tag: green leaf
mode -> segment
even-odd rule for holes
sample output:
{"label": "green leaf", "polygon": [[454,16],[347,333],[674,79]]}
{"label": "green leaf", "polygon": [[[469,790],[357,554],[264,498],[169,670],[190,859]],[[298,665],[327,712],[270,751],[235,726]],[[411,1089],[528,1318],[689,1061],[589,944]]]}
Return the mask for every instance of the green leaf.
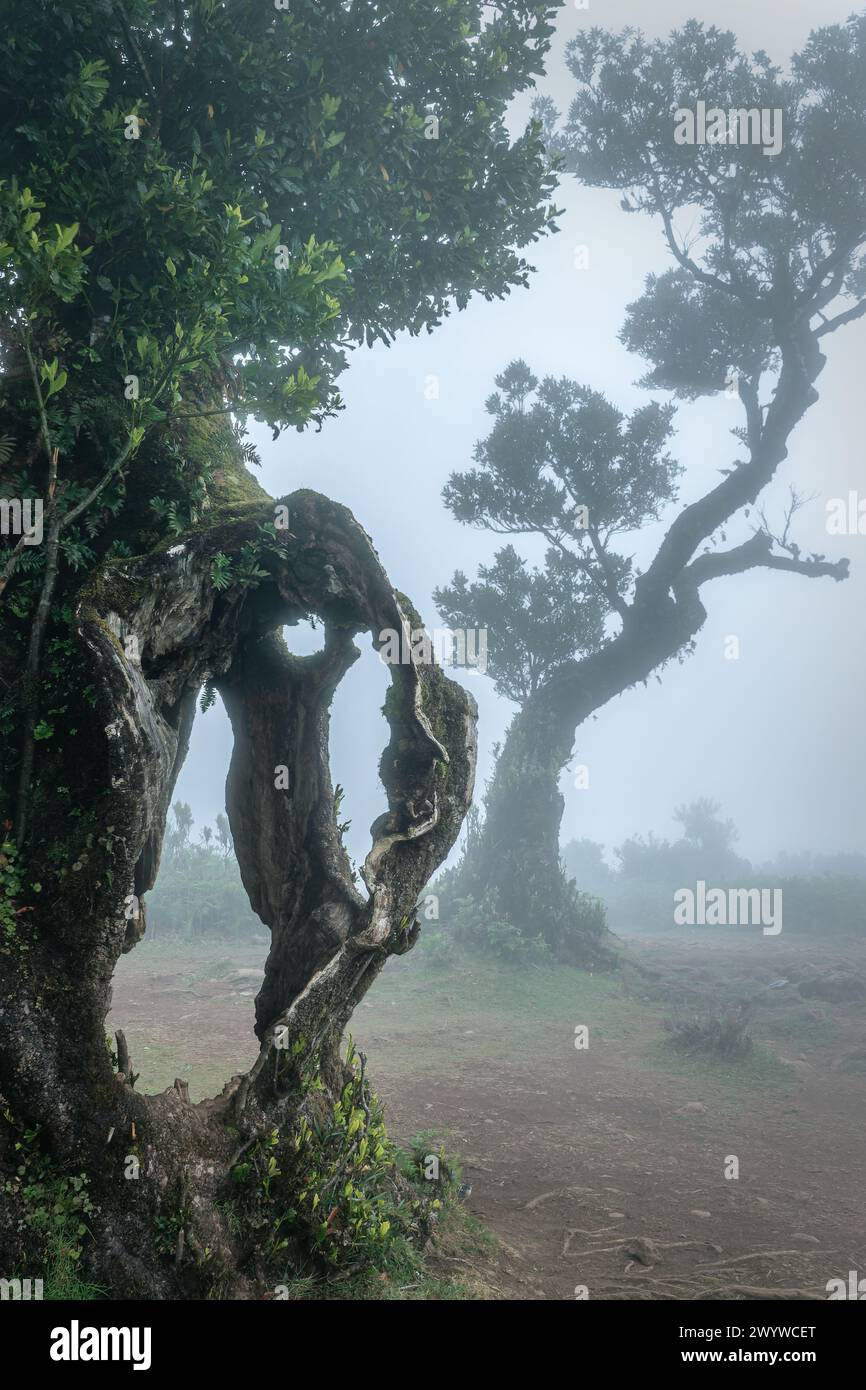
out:
{"label": "green leaf", "polygon": [[66,249],[74,239],[78,232],[80,223],[76,222],[63,229],[57,226],[58,237],[56,250],[59,252]]}

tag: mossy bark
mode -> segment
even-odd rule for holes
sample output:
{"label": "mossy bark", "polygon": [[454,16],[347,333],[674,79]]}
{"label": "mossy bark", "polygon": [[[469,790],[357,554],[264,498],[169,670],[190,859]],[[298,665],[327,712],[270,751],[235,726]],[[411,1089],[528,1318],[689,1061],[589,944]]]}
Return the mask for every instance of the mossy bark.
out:
{"label": "mossy bark", "polygon": [[[263,1268],[254,1247],[223,1215],[233,1159],[268,1132],[290,1136],[307,1101],[299,1080],[313,1070],[322,1086],[315,1104],[332,1105],[345,1081],[338,1043],[353,1009],[390,955],[408,949],[418,936],[415,903],[453,843],[471,799],[475,759],[475,709],[470,697],[436,667],[411,664],[391,667],[390,742],[381,763],[389,810],[372,828],[372,845],[362,871],[366,893],[356,884],[338,831],[328,761],[328,711],[336,684],[358,654],[354,636],[401,628],[408,615],[362,529],[347,510],[308,490],[288,497],[289,530],[272,532],[275,503],[246,498],[144,556],[102,564],[74,602],[67,662],[69,688],[63,728],[39,750],[32,830],[23,851],[14,929],[0,948],[0,1094],[17,1122],[39,1129],[38,1144],[59,1172],[86,1175],[93,1207],[82,1265],[90,1279],[124,1297],[250,1296]],[[255,1015],[260,1055],[247,1076],[231,1078],[221,1096],[192,1106],[178,1087],[156,1097],[141,1095],[114,1069],[104,1034],[112,974],[120,953],[132,949],[145,930],[145,898],[156,877],[166,814],[187,747],[198,691],[206,680],[221,690],[234,728],[235,746],[227,786],[227,804],[242,878],[273,939]],[[281,626],[314,613],[326,629],[325,649],[308,659],[290,656],[278,632]],[[220,554],[232,562],[226,589],[214,587],[211,566]],[[243,579],[243,548],[252,545],[264,575]],[[0,1224],[0,1268],[10,1261]],[[177,1234],[176,1247],[166,1250],[166,1231]]]}
{"label": "mossy bark", "polygon": [[599,914],[564,872],[560,857],[560,828],[564,804],[558,781],[572,754],[575,737],[581,725],[609,701],[687,649],[707,617],[696,586],[682,582],[676,595],[661,594],[650,606],[634,606],[622,631],[598,652],[582,660],[563,664],[515,716],[506,734],[485,798],[483,822],[468,839],[466,851],[455,875],[454,888],[459,895],[471,895],[486,914],[502,917],[529,935],[542,935],[559,960],[584,966],[609,968],[617,963],[618,943],[604,928]]}

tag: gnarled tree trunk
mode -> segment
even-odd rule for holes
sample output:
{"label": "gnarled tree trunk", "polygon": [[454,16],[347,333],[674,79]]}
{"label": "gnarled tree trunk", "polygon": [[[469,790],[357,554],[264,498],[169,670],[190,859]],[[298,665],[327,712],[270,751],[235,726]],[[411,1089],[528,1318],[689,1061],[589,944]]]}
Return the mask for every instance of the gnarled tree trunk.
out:
{"label": "gnarled tree trunk", "polygon": [[709,580],[760,568],[840,581],[848,576],[848,560],[827,561],[823,555],[804,556],[783,537],[778,543],[766,530],[757,530],[749,540],[728,549],[698,548],[742,509],[754,504],[787,454],[788,437],[818,395],[814,385],[826,361],[803,314],[795,324],[775,324],[782,364],[772,401],[764,414],[759,404],[757,382],[740,379],[739,390],[746,412],[749,459],[729,470],[722,482],[678,513],[647,570],[636,581],[633,601],[623,606],[621,631],[596,653],[558,666],[511,724],[487,798],[484,824],[471,840],[457,875],[458,889],[493,904],[519,928],[542,933],[561,957],[589,962],[611,956],[591,914],[587,931],[584,912],[559,867],[558,832],[563,806],[556,784],[580,725],[607,702],[689,650],[707,617],[700,590]]}
{"label": "gnarled tree trunk", "polygon": [[[473,793],[476,712],[471,697],[433,665],[393,665],[386,711],[392,735],[380,766],[390,810],[372,826],[372,845],[362,870],[366,893],[357,885],[337,826],[328,758],[329,705],[339,680],[359,654],[352,638],[417,622],[406,601],[393,590],[365,533],[345,509],[310,491],[288,497],[290,530],[262,538],[275,515],[272,503],[246,504],[235,515],[137,559],[105,563],[79,599],[74,617],[65,737],[39,751],[39,815],[27,846],[14,929],[0,949],[0,1092],[17,1131],[38,1129],[39,1158],[58,1174],[84,1176],[92,1205],[82,1259],[86,1274],[118,1296],[249,1296],[275,1276],[259,1229],[245,1229],[236,1201],[231,1221],[232,1167],[267,1143],[303,1188],[303,1132],[328,1116],[351,1075],[340,1060],[339,1041],[351,1013],[390,955],[406,951],[418,937],[415,903],[453,843]],[[144,897],[156,878],[167,810],[188,743],[198,690],[206,680],[218,686],[230,714],[235,741],[227,788],[227,806],[243,882],[273,938],[255,1014],[260,1054],[247,1076],[231,1078],[220,1097],[191,1106],[180,1087],[158,1096],[142,1096],[113,1064],[104,1033],[114,964],[144,934]],[[311,613],[326,627],[325,650],[303,659],[289,654],[279,627]],[[26,1241],[16,1250],[17,1210],[0,1228],[4,1273],[27,1257]],[[236,561],[235,580],[221,591],[212,582],[216,556]],[[241,551],[251,544],[267,576],[244,580]],[[300,1235],[288,1249],[306,1258]],[[74,782],[73,817],[64,793]]]}
{"label": "gnarled tree trunk", "polygon": [[675,598],[662,594],[649,610],[633,609],[621,633],[592,656],[561,666],[515,716],[507,732],[485,799],[483,822],[470,838],[456,876],[457,893],[472,895],[486,913],[500,915],[530,935],[541,935],[558,958],[568,963],[606,967],[616,963],[616,941],[605,931],[602,914],[565,875],[560,856],[560,828],[564,805],[558,779],[571,756],[579,726],[614,696],[643,679],[687,647],[707,617],[695,586],[683,584]]}

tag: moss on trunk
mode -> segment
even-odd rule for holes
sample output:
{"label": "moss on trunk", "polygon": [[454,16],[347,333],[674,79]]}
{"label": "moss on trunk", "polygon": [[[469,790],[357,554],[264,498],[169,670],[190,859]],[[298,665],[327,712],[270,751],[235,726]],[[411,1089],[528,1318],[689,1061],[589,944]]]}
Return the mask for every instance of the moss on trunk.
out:
{"label": "moss on trunk", "polygon": [[[360,891],[341,845],[328,762],[328,711],[335,686],[357,654],[353,638],[401,626],[406,614],[367,537],[347,510],[307,490],[287,498],[290,529],[275,527],[275,502],[233,496],[188,531],[134,558],[104,562],[76,597],[62,641],[65,690],[54,736],[39,747],[28,839],[20,856],[8,853],[3,898],[9,931],[0,939],[0,1094],[8,1114],[0,1164],[18,1129],[32,1135],[32,1159],[55,1182],[79,1182],[87,1200],[79,1268],[90,1281],[123,1297],[249,1296],[297,1262],[357,1257],[359,1231],[375,1245],[423,1232],[423,1216],[380,1135],[367,1080],[339,1057],[340,1039],[353,1009],[389,956],[412,947],[419,930],[414,906],[453,843],[472,796],[475,706],[463,690],[430,665],[394,666],[387,712],[393,736],[380,764],[390,809],[374,826]],[[272,944],[255,1018],[261,1053],[248,1075],[230,1079],[220,1097],[191,1106],[181,1085],[153,1098],[137,1093],[106,1047],[104,1028],[115,962],[145,931],[145,897],[156,878],[166,814],[187,747],[198,690],[208,680],[223,692],[237,740],[227,790],[236,853],[252,903],[272,931]],[[311,613],[325,625],[325,651],[307,659],[289,656],[277,629]],[[2,1268],[44,1252],[42,1234],[0,1224]],[[280,1205],[253,1197],[236,1170],[245,1163]],[[328,1197],[337,1209],[323,1235],[320,1206]],[[9,1199],[20,1210],[24,1197],[12,1173]],[[385,1188],[397,1215],[382,1215]]]}

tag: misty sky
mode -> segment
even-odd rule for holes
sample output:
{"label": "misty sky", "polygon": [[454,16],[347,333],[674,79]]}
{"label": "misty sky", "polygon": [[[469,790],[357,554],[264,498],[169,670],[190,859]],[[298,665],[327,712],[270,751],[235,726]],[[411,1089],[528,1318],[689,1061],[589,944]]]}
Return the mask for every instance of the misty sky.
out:
{"label": "misty sky", "polygon": [[[864,736],[866,536],[830,537],[825,530],[825,501],[865,487],[866,392],[862,387],[866,323],[860,322],[824,340],[828,363],[818,383],[821,398],[792,436],[790,455],[767,498],[770,520],[780,517],[789,484],[817,497],[799,517],[796,538],[804,548],[852,558],[852,577],[844,584],[759,571],[709,584],[702,590],[709,616],[693,656],[608,705],[577,736],[573,763],[589,766],[589,789],[576,790],[572,771],[564,774],[563,840],[585,835],[610,847],[636,831],[673,835],[673,805],[699,795],[714,796],[741,829],[740,852],[759,861],[783,849],[864,850],[866,749]],[[640,295],[645,275],[671,265],[656,222],[621,211],[618,193],[583,189],[566,176],[560,185],[561,231],[529,251],[537,270],[529,286],[492,305],[478,299],[432,335],[356,352],[341,385],[347,409],[321,431],[270,439],[270,430],[251,427],[263,460],[259,481],[276,496],[310,486],[349,506],[370,534],[394,585],[409,593],[430,627],[442,626],[430,594],[459,567],[472,575],[506,540],[458,525],[441,503],[441,488],[451,471],[469,466],[474,443],[490,429],[483,406],[496,374],[513,358],[524,357],[537,375],[567,375],[603,392],[627,411],[651,398],[633,384],[646,367],[617,341],[626,305]],[[701,0],[591,0],[588,10],[565,5],[542,90],[567,108],[573,86],[561,50],[580,27],[639,25],[649,36],[663,35],[692,16],[734,30],[745,49],[764,48],[783,65],[815,25],[841,21],[854,9],[851,0],[728,0],[722,5]],[[388,732],[380,712],[388,672],[369,648],[337,690],[331,740],[334,776],[348,791],[341,815],[353,818],[348,847],[356,859],[366,854],[370,821],[386,807],[375,769]],[[739,404],[720,397],[678,407],[673,453],[685,467],[680,498],[690,501],[715,484],[740,447],[727,431],[742,422]],[[191,749],[177,789],[200,823],[221,810],[232,735],[220,704],[196,720]],[[458,672],[480,703],[480,792],[491,767],[491,746],[503,736],[514,707],[496,697],[489,678]],[[645,562],[664,527],[623,547]],[[740,660],[724,659],[727,636],[739,637]],[[310,633],[288,634],[296,651],[310,650]],[[589,248],[589,269],[573,268],[578,245]],[[539,560],[543,550],[516,537],[518,549]],[[425,382],[438,377],[439,399],[426,399]],[[442,114],[441,138],[447,139],[447,112]]]}

